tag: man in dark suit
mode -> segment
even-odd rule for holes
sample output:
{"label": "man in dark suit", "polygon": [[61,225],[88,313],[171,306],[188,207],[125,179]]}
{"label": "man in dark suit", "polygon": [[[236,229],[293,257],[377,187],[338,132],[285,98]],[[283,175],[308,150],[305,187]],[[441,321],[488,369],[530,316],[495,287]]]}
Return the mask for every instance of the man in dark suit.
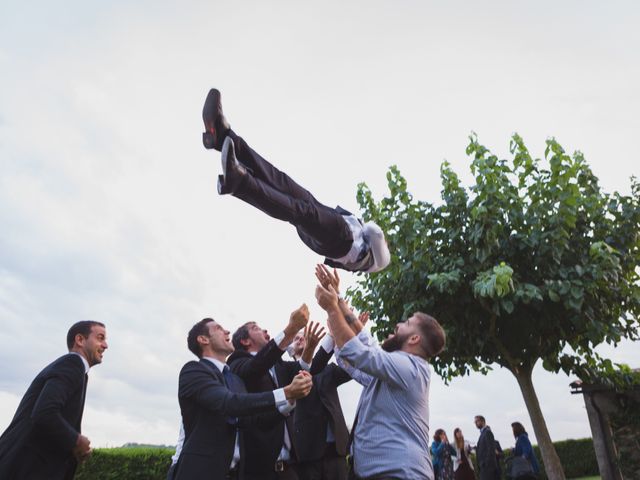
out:
{"label": "man in dark suit", "polygon": [[476,448],[476,453],[480,476],[480,480],[495,480],[498,470],[498,466],[496,456],[496,442],[490,428],[486,424],[485,417],[478,415],[474,419],[475,425],[480,431],[480,436]]}
{"label": "man in dark suit", "polygon": [[372,222],[364,222],[341,207],[331,208],[321,203],[308,191],[257,153],[231,129],[222,111],[220,91],[211,88],[203,108],[203,119],[206,131],[202,134],[205,148],[221,151],[223,172],[218,178],[218,193],[232,195],[261,210],[271,217],[288,222],[295,226],[299,237],[313,251],[325,257],[326,264],[351,271],[378,272],[390,263],[390,255],[384,233],[380,227]]}
{"label": "man in dark suit", "polygon": [[[243,443],[239,437],[243,430],[244,417],[253,416],[250,420],[258,422],[277,416],[276,408],[307,394],[311,388],[311,378],[307,372],[296,373],[290,384],[278,390],[254,394],[247,394],[242,381],[230,372],[225,363],[226,358],[234,349],[229,338],[230,333],[211,318],[205,318],[192,327],[188,335],[188,347],[200,360],[186,363],[180,373],[178,394],[184,428],[185,438],[175,472],[175,479],[180,480],[199,478],[231,479],[241,478],[244,456],[240,450]],[[265,413],[263,417],[256,414]]]}
{"label": "man in dark suit", "polygon": [[[299,478],[306,480],[346,480],[348,475],[346,456],[347,452],[349,433],[340,403],[337,388],[351,379],[350,375],[332,362],[320,372],[313,375],[313,388],[308,396],[296,402],[294,413],[294,445],[297,457],[296,470]],[[304,332],[297,335],[293,342],[292,358],[299,359],[308,344],[317,345],[319,339],[318,331],[311,321]],[[334,343],[331,336],[325,336],[315,357],[317,363],[326,365],[333,352]]]}
{"label": "man in dark suit", "polygon": [[[313,375],[317,367],[315,361],[309,366],[313,351],[305,352],[301,361],[285,361],[280,358],[295,336],[308,323],[309,313],[307,305],[303,305],[292,313],[286,328],[272,339],[266,330],[261,328],[254,322],[248,322],[240,327],[233,335],[234,352],[229,358],[229,366],[233,372],[243,379],[249,392],[269,392],[287,383],[301,368],[310,370]],[[245,478],[249,480],[289,480],[297,478],[292,466],[295,462],[295,450],[291,436],[294,432],[293,419],[289,414],[292,408],[282,409],[280,420],[273,425],[262,425],[247,429],[244,436],[244,441],[247,463]]]}
{"label": "man in dark suit", "polygon": [[11,423],[0,438],[0,478],[10,480],[65,480],[73,478],[78,463],[88,457],[91,452],[89,439],[81,434],[81,424],[86,392],[89,367],[102,362],[104,352],[108,347],[105,327],[102,323],[93,321],[81,321],[74,324],[67,333],[67,345],[69,352],[45,367],[34,379],[21,401]]}

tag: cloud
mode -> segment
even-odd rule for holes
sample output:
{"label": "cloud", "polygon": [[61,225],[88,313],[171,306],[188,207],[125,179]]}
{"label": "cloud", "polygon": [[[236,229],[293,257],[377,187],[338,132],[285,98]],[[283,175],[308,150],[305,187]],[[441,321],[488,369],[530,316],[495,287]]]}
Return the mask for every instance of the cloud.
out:
{"label": "cloud", "polygon": [[[185,346],[186,331],[199,319],[211,315],[231,330],[251,318],[275,333],[285,325],[290,312],[304,301],[312,306],[312,319],[324,320],[313,299],[313,266],[320,259],[303,246],[290,225],[277,222],[234,199],[215,194],[220,155],[202,149],[200,111],[207,88],[219,86],[231,125],[258,150],[325,202],[356,210],[356,183],[366,181],[378,196],[386,190],[385,173],[389,164],[398,164],[417,198],[438,202],[440,161],[447,157],[464,180],[469,174],[464,148],[468,132],[477,130],[483,143],[505,155],[510,134],[518,130],[539,156],[547,136],[556,135],[568,149],[582,149],[606,188],[625,190],[634,165],[627,161],[638,127],[640,71],[635,60],[639,37],[631,15],[617,19],[615,32],[600,21],[614,13],[595,7],[559,7],[551,20],[543,7],[527,6],[526,18],[507,3],[498,15],[469,3],[463,10],[430,3],[399,8],[382,2],[313,5],[194,2],[187,8],[160,2],[92,4],[72,1],[64,10],[47,3],[4,2],[0,8],[0,226],[0,365],[0,426],[7,424],[30,380],[63,351],[67,328],[78,319],[91,318],[106,322],[110,345],[102,365],[92,369],[84,428],[96,447],[127,442],[174,443],[177,432],[177,376],[181,365],[191,357]],[[500,370],[488,375],[455,380],[448,387],[435,377],[431,393],[431,427],[461,427],[473,441],[472,415],[484,411],[501,440],[509,445],[511,420],[527,418],[514,378]],[[536,371],[536,387],[554,439],[589,433],[579,397],[569,395],[567,378]],[[350,384],[340,388],[347,418],[353,418],[360,388]],[[635,366],[640,360],[632,345],[608,351]],[[344,286],[353,284],[354,276],[343,274]]]}

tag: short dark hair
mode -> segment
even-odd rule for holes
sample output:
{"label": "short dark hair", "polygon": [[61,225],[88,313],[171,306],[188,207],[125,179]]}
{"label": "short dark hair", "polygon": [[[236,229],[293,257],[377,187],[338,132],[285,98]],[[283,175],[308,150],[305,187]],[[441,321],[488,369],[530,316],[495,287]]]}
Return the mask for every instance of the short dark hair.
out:
{"label": "short dark hair", "polygon": [[446,340],[446,335],[444,330],[435,318],[422,312],[414,312],[413,316],[419,319],[419,327],[421,335],[421,347],[427,358],[431,358],[443,351]]}
{"label": "short dark hair", "polygon": [[70,351],[75,344],[75,339],[76,335],[81,334],[84,338],[88,338],[91,333],[92,328],[95,326],[99,326],[105,328],[104,324],[100,322],[91,320],[83,320],[77,322],[71,326],[67,334],[67,346]]}
{"label": "short dark hair", "polygon": [[435,432],[433,437],[434,441],[439,442],[440,440],[440,435],[444,433],[444,430],[442,429],[437,429]]}
{"label": "short dark hair", "polygon": [[246,351],[247,347],[242,344],[242,340],[245,340],[249,338],[249,325],[256,323],[251,321],[247,322],[238,328],[233,334],[232,339],[232,343],[236,351],[237,350]]}
{"label": "short dark hair", "polygon": [[514,436],[514,437],[518,437],[522,434],[526,433],[526,431],[523,425],[519,422],[514,422],[511,424]]}
{"label": "short dark hair", "polygon": [[483,422],[486,423],[485,417],[481,415],[477,415],[473,418],[478,419],[479,419]]}
{"label": "short dark hair", "polygon": [[187,337],[187,344],[190,351],[195,354],[198,358],[202,358],[202,349],[200,345],[197,340],[198,336],[203,335],[208,335],[209,333],[207,325],[211,322],[214,322],[215,320],[211,318],[204,318],[195,324],[190,330]]}

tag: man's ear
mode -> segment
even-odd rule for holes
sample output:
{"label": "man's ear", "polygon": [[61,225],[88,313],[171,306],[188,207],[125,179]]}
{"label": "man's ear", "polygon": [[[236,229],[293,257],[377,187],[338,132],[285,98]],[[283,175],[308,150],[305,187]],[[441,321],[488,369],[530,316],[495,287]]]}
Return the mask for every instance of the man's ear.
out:
{"label": "man's ear", "polygon": [[415,345],[420,344],[421,340],[421,336],[418,334],[414,334],[409,337],[408,342],[411,345]]}
{"label": "man's ear", "polygon": [[241,339],[240,342],[244,347],[249,347],[251,344],[251,339],[249,338],[245,338],[247,339]]}
{"label": "man's ear", "polygon": [[197,342],[201,345],[208,345],[210,342],[210,340],[208,336],[203,335],[199,335],[197,338]]}
{"label": "man's ear", "polygon": [[84,337],[81,333],[77,333],[74,339],[74,346],[77,346],[75,345],[82,347],[87,339],[88,338]]}

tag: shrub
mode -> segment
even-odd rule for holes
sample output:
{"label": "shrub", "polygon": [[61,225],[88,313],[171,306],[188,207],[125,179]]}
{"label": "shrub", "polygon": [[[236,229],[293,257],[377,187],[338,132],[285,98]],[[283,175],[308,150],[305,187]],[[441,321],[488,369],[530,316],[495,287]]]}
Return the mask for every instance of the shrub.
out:
{"label": "shrub", "polygon": [[105,449],[95,449],[90,459],[81,466],[76,473],[75,480],[164,480],[171,462],[171,457],[175,450],[163,448],[107,448]]}

